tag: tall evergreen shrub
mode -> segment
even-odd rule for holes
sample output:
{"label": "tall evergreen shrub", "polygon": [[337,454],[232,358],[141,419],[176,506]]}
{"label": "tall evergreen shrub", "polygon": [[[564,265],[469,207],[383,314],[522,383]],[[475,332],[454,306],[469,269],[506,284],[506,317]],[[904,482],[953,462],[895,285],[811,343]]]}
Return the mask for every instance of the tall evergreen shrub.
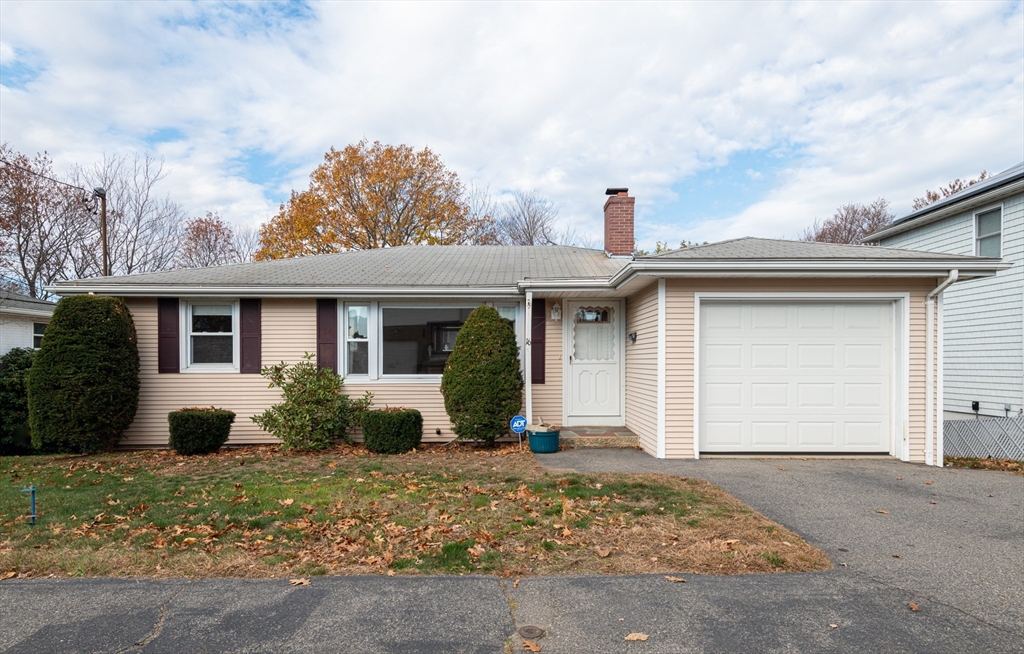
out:
{"label": "tall evergreen shrub", "polygon": [[522,402],[523,382],[518,359],[518,347],[513,327],[492,307],[480,306],[471,313],[460,330],[453,351],[446,364],[441,385],[446,410],[458,438],[476,440],[492,443],[497,437],[508,433],[509,420],[520,411]]}
{"label": "tall evergreen shrub", "polygon": [[33,362],[34,352],[31,348],[15,348],[0,357],[0,455],[26,453],[31,451],[30,433],[28,423],[28,405],[27,382],[28,372]]}
{"label": "tall evergreen shrub", "polygon": [[120,298],[93,296],[74,296],[61,299],[55,309],[28,377],[29,420],[33,446],[44,451],[77,452],[89,453],[112,449],[130,425],[138,407],[139,385],[139,359],[136,330],[127,306]]}

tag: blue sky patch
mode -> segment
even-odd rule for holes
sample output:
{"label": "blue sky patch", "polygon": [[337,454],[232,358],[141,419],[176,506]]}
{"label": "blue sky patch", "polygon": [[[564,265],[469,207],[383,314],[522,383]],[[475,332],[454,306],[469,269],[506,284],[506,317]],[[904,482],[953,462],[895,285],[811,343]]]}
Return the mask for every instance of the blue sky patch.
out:
{"label": "blue sky patch", "polygon": [[797,164],[802,155],[788,148],[776,148],[769,150],[749,150],[738,152],[730,156],[726,164],[718,166],[710,165],[674,184],[671,189],[679,196],[676,200],[656,207],[644,221],[652,225],[674,225],[678,227],[682,238],[697,239],[699,234],[686,235],[687,226],[698,222],[723,218],[735,215],[764,198],[777,184],[779,172]]}
{"label": "blue sky patch", "polygon": [[282,161],[275,155],[259,149],[248,149],[243,151],[243,154],[233,159],[230,167],[230,171],[249,181],[262,187],[273,196],[269,198],[274,202],[284,202],[287,198],[287,193],[282,197],[275,197],[279,193],[277,187],[285,180],[290,177],[295,167],[293,163]]}
{"label": "blue sky patch", "polygon": [[303,1],[250,3],[228,2],[217,3],[193,2],[186,11],[171,19],[166,19],[162,22],[168,27],[185,27],[221,33],[229,33],[239,36],[270,33],[286,29],[289,23],[310,21],[316,19],[316,13],[311,4]]}
{"label": "blue sky patch", "polygon": [[167,127],[156,130],[142,140],[149,146],[154,146],[163,143],[182,141],[187,140],[187,136],[180,129],[171,127]]}
{"label": "blue sky patch", "polygon": [[39,77],[47,69],[41,54],[28,51],[16,50],[16,60],[0,65],[0,84],[10,89],[22,89]]}

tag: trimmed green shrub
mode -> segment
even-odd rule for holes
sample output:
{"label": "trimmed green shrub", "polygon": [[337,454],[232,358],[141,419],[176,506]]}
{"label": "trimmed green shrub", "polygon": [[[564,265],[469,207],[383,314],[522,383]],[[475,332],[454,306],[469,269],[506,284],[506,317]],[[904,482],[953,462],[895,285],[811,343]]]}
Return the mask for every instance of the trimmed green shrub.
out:
{"label": "trimmed green shrub", "polygon": [[30,371],[28,380],[29,418],[33,447],[45,451],[90,453],[112,449],[132,422],[138,406],[139,386],[139,359],[136,330],[128,308],[120,298],[94,296],[74,296],[61,299],[55,308]]}
{"label": "trimmed green shrub", "polygon": [[227,442],[232,424],[236,416],[235,412],[212,407],[192,407],[170,412],[168,418],[170,435],[169,442],[171,448],[179,454],[188,455],[214,452]]}
{"label": "trimmed green shrub", "polygon": [[471,313],[459,332],[452,352],[446,364],[441,385],[446,411],[459,438],[482,441],[492,444],[497,437],[508,433],[509,420],[520,411],[524,382],[519,368],[518,347],[513,327],[492,307],[480,306]]}
{"label": "trimmed green shrub", "polygon": [[28,420],[28,397],[27,384],[28,372],[31,367],[35,351],[30,348],[15,348],[0,357],[0,455],[19,454],[31,452],[31,441]]}
{"label": "trimmed green shrub", "polygon": [[372,452],[383,454],[399,454],[407,452],[419,446],[422,440],[423,418],[419,410],[400,408],[387,408],[387,409],[368,411],[362,414],[361,423],[365,447]]}
{"label": "trimmed green shrub", "polygon": [[373,396],[368,391],[362,398],[352,399],[342,392],[343,379],[329,369],[318,369],[312,361],[312,354],[306,353],[301,361],[293,365],[283,363],[264,367],[260,373],[269,380],[269,387],[282,389],[283,401],[259,415],[251,418],[256,424],[279,439],[281,450],[320,450],[328,448],[333,440],[348,439],[347,428],[357,423],[360,413],[369,409]]}

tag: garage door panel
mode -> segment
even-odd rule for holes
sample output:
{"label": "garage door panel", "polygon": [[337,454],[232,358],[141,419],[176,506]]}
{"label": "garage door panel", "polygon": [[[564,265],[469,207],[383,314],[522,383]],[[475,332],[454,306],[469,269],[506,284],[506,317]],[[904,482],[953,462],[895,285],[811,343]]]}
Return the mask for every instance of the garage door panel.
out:
{"label": "garage door panel", "polygon": [[754,369],[785,369],[789,367],[789,346],[785,344],[752,344],[750,347],[750,367]]}
{"label": "garage door panel", "polygon": [[892,307],[889,303],[830,303],[792,302],[750,303],[709,301],[701,307],[700,448],[706,452],[888,452],[891,431]]}

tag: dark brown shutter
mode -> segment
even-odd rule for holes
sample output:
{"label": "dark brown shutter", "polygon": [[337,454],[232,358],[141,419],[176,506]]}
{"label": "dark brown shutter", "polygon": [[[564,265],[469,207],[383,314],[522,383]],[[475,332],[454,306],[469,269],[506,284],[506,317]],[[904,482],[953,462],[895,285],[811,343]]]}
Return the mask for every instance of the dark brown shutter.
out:
{"label": "dark brown shutter", "polygon": [[240,299],[240,372],[246,374],[259,374],[261,369],[261,299]]}
{"label": "dark brown shutter", "polygon": [[545,384],[545,357],[546,335],[546,304],[545,299],[534,299],[532,309],[531,344],[532,384]]}
{"label": "dark brown shutter", "polygon": [[158,298],[158,373],[180,373],[180,350],[179,329],[180,325],[179,308],[179,300],[175,298]]}
{"label": "dark brown shutter", "polygon": [[317,299],[317,367],[330,369],[336,372],[338,357],[337,337],[338,333],[337,325],[338,315],[336,299]]}

